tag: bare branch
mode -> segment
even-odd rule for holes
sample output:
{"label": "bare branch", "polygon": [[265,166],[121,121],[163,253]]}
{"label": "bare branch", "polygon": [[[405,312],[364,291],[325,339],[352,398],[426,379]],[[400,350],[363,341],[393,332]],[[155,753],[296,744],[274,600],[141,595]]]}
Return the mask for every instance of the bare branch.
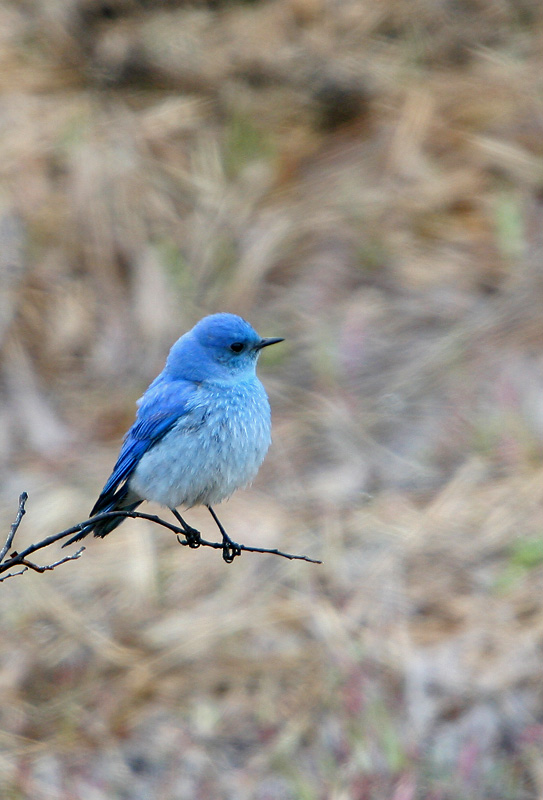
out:
{"label": "bare branch", "polygon": [[[51,570],[67,562],[79,559],[85,548],[81,548],[73,554],[47,565],[39,565],[27,559],[30,555],[78,532],[86,527],[102,520],[121,517],[125,518],[144,519],[166,528],[175,534],[179,544],[195,548],[195,540],[190,534],[197,534],[197,531],[177,526],[158,516],[135,511],[111,511],[98,514],[61,532],[48,536],[38,543],[32,544],[20,552],[10,552],[15,537],[25,513],[25,505],[28,498],[27,492],[20,495],[18,512],[0,552],[0,574],[7,573],[0,581],[22,574],[29,569],[41,573]],[[214,542],[198,539],[198,546],[221,549],[228,564],[242,551],[276,555],[292,560],[300,560],[317,564],[323,563],[304,555],[289,554],[276,549],[259,548],[235,543],[228,539],[225,556],[225,542]],[[19,566],[24,568],[16,572],[11,572],[12,569]]]}
{"label": "bare branch", "polygon": [[84,551],[86,547],[81,547],[74,554],[65,557],[49,565],[38,565],[25,559],[21,560],[19,563],[23,565],[28,569],[30,569],[40,573],[53,569],[67,562],[79,559],[81,555]]}
{"label": "bare branch", "polygon": [[4,545],[0,551],[0,563],[3,561],[6,554],[11,547],[13,540],[25,513],[25,505],[29,495],[24,491],[19,498],[19,508],[14,522],[12,523],[11,528]]}
{"label": "bare branch", "polygon": [[[277,549],[271,549],[242,545],[244,544],[236,544],[235,547],[241,551],[276,555],[291,560],[302,560],[311,563],[318,564],[322,564],[322,561],[311,558],[305,555],[298,555],[286,553]],[[223,550],[224,546],[224,543],[212,542],[200,539],[200,545]],[[181,539],[179,535],[177,537],[179,544],[186,546],[191,546],[189,541]]]}
{"label": "bare branch", "polygon": [[23,569],[17,572],[11,573],[9,573],[0,578],[0,582],[2,582],[6,580],[11,577],[14,577],[18,575],[22,575],[24,573],[28,571],[28,567],[24,567]]}

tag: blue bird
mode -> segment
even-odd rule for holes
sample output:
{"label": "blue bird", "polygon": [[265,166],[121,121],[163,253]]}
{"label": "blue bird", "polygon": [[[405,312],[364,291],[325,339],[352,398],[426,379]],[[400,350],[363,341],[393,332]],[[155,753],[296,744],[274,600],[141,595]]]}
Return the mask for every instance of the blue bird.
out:
{"label": "blue bird", "polygon": [[[139,400],[136,420],[126,435],[116,464],[91,512],[91,516],[114,510],[133,511],[145,500],[153,501],[169,508],[182,526],[189,544],[199,546],[199,532],[186,523],[177,511],[178,507],[207,506],[223,536],[223,558],[229,562],[240,552],[226,533],[212,507],[254,479],[271,443],[271,414],[267,394],[256,374],[256,365],[262,348],[283,341],[283,338],[263,338],[241,317],[228,313],[218,313],[202,319],[172,346],[164,368]],[[119,516],[89,524],[67,542],[64,546],[80,540],[93,531],[96,537],[105,537],[125,519]]]}

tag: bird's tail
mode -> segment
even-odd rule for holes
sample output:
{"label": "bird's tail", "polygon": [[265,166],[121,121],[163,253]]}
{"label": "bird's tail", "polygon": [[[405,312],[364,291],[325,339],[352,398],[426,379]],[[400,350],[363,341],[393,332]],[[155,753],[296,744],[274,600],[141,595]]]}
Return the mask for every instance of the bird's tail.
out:
{"label": "bird's tail", "polygon": [[[134,496],[126,489],[124,488],[117,492],[107,501],[102,494],[91,511],[91,517],[109,511],[133,511],[141,504],[142,500],[138,499],[134,501]],[[81,540],[93,531],[95,537],[103,538],[122,523],[125,518],[121,516],[102,520],[86,526],[79,531],[62,546],[65,547]]]}

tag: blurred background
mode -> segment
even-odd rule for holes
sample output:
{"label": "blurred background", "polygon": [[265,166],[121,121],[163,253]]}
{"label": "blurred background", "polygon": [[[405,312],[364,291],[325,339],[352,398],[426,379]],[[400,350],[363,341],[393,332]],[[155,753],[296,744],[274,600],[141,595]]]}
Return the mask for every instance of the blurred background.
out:
{"label": "blurred background", "polygon": [[[285,336],[285,344],[263,355],[259,368],[274,409],[274,444],[253,488],[236,494],[218,513],[237,541],[323,558],[323,566],[246,553],[229,567],[215,551],[182,549],[167,531],[131,520],[104,541],[89,541],[82,558],[43,575],[27,574],[0,584],[0,796],[12,800],[512,800],[543,797],[543,7],[538,0],[193,0],[5,0],[0,7],[0,511],[6,535],[23,489],[30,495],[18,548],[85,519],[114,463],[123,433],[133,420],[136,400],[160,369],[171,343],[205,314],[223,309],[244,315],[264,336]],[[187,518],[207,536],[216,534],[210,516],[195,509]],[[41,560],[60,558],[58,545]]]}

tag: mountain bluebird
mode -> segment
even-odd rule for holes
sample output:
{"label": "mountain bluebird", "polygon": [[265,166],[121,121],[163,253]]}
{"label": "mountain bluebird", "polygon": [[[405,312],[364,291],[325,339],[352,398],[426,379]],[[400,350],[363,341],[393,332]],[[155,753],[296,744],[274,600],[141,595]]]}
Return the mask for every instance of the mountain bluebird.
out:
{"label": "mountain bluebird", "polygon": [[[284,340],[280,338],[263,338],[243,319],[230,313],[218,313],[202,319],[172,346],[165,367],[139,400],[136,420],[126,435],[116,464],[91,512],[91,516],[107,511],[136,509],[143,500],[153,501],[169,508],[182,526],[189,544],[195,547],[199,545],[199,533],[185,522],[176,508],[206,505],[223,535],[223,558],[229,562],[240,552],[224,530],[212,507],[254,479],[271,443],[271,416],[267,393],[256,375],[256,364],[262,348]],[[119,516],[88,525],[66,543],[70,544],[93,532],[96,537],[104,537],[125,519]]]}

